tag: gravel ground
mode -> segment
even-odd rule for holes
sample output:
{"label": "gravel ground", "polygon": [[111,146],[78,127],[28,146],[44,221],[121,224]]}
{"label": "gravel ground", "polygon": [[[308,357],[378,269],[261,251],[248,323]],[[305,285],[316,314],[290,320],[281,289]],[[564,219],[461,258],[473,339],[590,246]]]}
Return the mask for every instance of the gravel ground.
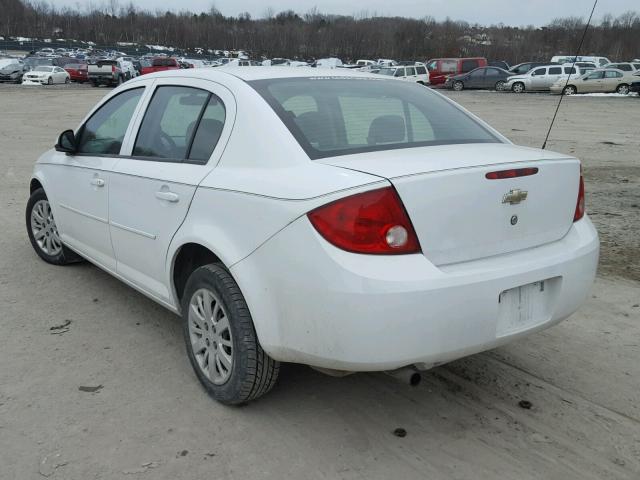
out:
{"label": "gravel ground", "polygon": [[[227,408],[210,400],[197,383],[186,358],[178,318],[88,263],[62,268],[43,264],[32,251],[24,230],[24,210],[33,160],[52,144],[61,130],[76,126],[84,114],[107,90],[73,85],[47,88],[0,85],[0,225],[0,479],[46,478],[72,480],[134,478],[173,479],[225,478],[458,479],[498,478],[523,479],[636,479],[640,477],[640,302],[639,194],[640,98],[566,97],[548,148],[577,155],[584,162],[589,212],[602,238],[601,273],[590,298],[578,313],[555,327],[512,344],[439,367],[426,374],[418,387],[409,388],[382,374],[360,374],[340,379],[326,377],[304,366],[285,365],[279,385],[266,398],[242,408]],[[449,95],[520,144],[541,146],[557,97],[460,91]],[[406,429],[406,437],[393,435],[396,428]]]}

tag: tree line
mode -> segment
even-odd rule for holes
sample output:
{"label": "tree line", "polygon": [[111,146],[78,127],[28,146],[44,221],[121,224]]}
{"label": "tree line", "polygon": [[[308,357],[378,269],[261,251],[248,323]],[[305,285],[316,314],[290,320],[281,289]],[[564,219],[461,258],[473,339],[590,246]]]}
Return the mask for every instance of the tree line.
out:
{"label": "tree line", "polygon": [[[335,56],[345,60],[363,58],[390,58],[400,60],[423,60],[436,57],[483,56],[493,60],[505,60],[512,64],[528,60],[546,61],[555,54],[574,54],[586,25],[582,17],[557,18],[544,27],[495,25],[486,26],[448,19],[438,21],[427,15],[422,18],[385,17],[365,15],[351,16],[325,14],[314,8],[305,13],[298,13],[290,10],[277,13],[267,7],[263,18],[253,18],[247,12],[236,16],[225,16],[213,6],[208,12],[196,13],[185,11],[149,11],[138,8],[132,3],[122,5],[116,0],[110,0],[100,5],[92,3],[83,10],[55,6],[42,0],[0,0],[0,35],[6,38],[13,36],[74,39],[95,42],[99,45],[115,45],[119,42],[172,46],[189,51],[196,48],[229,50],[242,48],[258,58],[262,56],[306,59]],[[614,60],[626,60],[640,57],[640,15],[633,10],[616,17],[606,15],[591,25],[580,53],[606,56]]]}

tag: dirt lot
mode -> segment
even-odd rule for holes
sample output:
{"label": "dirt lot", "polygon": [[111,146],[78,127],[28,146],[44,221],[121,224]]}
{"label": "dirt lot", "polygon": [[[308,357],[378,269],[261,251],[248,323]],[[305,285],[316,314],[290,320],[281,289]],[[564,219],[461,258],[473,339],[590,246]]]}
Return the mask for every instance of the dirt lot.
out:
{"label": "dirt lot", "polygon": [[[636,479],[640,477],[640,246],[638,236],[640,220],[640,98],[567,97],[548,147],[577,155],[584,161],[589,211],[603,239],[601,273],[590,299],[576,315],[556,327],[499,349],[433,369],[418,387],[409,388],[381,374],[359,374],[337,380],[301,366],[285,366],[277,389],[260,401],[241,408],[226,408],[210,400],[199,386],[185,356],[178,318],[88,263],[64,268],[46,265],[33,254],[24,230],[24,210],[33,160],[52,145],[59,131],[73,126],[107,90],[78,87],[27,88],[0,85],[0,225],[0,478],[24,480],[42,478],[73,480],[125,478],[182,479],[220,478],[463,479]],[[540,146],[556,101],[551,96],[461,92],[451,96],[520,144]],[[408,432],[403,439],[392,434],[399,426]],[[71,320],[67,330],[50,330]],[[530,410],[519,406],[520,400],[532,402]]]}

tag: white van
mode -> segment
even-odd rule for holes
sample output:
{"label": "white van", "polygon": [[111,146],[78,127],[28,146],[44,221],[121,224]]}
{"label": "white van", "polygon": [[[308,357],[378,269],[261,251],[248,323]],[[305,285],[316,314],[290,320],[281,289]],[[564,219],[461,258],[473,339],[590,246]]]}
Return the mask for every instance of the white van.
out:
{"label": "white van", "polygon": [[425,85],[429,85],[429,75],[425,63],[417,63],[414,65],[406,65],[381,68],[377,73],[383,75],[391,76],[399,80],[410,81]]}
{"label": "white van", "polygon": [[594,56],[569,56],[563,55],[561,56],[555,56],[551,58],[551,63],[556,63],[563,64],[577,62],[593,62],[598,69],[612,62],[608,58],[604,57]]}

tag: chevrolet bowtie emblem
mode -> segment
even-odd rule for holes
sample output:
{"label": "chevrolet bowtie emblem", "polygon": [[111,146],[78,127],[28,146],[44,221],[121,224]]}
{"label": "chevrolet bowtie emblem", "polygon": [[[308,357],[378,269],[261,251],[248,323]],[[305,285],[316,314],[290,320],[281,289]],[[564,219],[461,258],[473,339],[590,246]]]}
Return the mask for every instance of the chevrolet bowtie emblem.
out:
{"label": "chevrolet bowtie emblem", "polygon": [[507,204],[513,205],[518,204],[527,199],[528,193],[529,192],[518,189],[511,189],[508,193],[503,196],[502,203]]}

